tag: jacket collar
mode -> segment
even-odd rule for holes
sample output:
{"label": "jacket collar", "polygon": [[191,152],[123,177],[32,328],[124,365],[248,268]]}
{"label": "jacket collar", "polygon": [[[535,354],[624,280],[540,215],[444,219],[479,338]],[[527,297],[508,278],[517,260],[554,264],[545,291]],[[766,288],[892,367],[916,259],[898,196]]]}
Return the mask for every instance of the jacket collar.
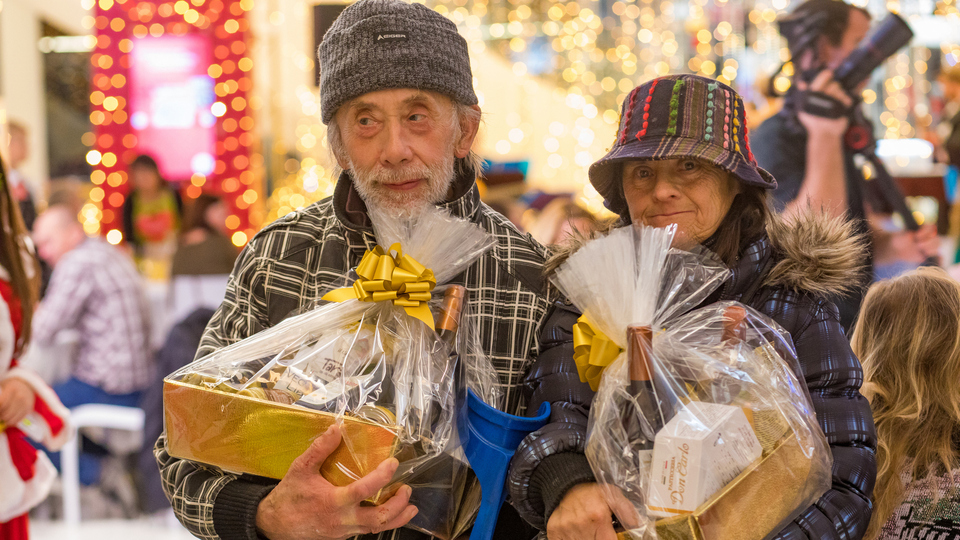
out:
{"label": "jacket collar", "polygon": [[[372,224],[367,213],[367,207],[356,190],[349,174],[345,170],[340,176],[333,195],[333,208],[338,221],[349,231],[365,235],[373,235]],[[481,205],[479,191],[475,181],[475,173],[470,169],[455,178],[452,185],[453,191],[452,197],[447,201],[436,206],[447,209],[454,216],[471,221],[476,221],[476,217]]]}
{"label": "jacket collar", "polygon": [[764,235],[742,249],[739,258],[731,267],[731,276],[722,287],[722,299],[739,299],[746,294],[752,295],[763,283],[772,266],[774,252],[768,235]]}

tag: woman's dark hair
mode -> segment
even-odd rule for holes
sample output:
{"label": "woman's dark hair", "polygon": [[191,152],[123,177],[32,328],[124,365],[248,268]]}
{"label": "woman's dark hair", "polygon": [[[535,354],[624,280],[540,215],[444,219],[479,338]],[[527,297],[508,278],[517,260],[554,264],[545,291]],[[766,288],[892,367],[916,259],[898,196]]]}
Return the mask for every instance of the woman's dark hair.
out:
{"label": "woman's dark hair", "polygon": [[765,234],[766,227],[772,217],[773,212],[770,205],[769,192],[764,188],[756,186],[741,184],[741,192],[735,196],[733,203],[714,234],[703,244],[714,252],[728,267],[732,267],[745,247],[752,243]]}
{"label": "woman's dark hair", "polygon": [[184,225],[181,230],[185,232],[196,229],[202,229],[212,233],[218,232],[206,221],[205,215],[208,209],[215,205],[224,202],[218,197],[208,193],[201,193],[186,210],[184,220]]}
{"label": "woman's dark hair", "polygon": [[820,30],[820,35],[825,36],[832,46],[839,46],[849,25],[850,13],[856,10],[871,18],[870,14],[866,9],[849,4],[841,0],[807,0],[796,8],[790,15],[790,19],[810,16],[821,13],[825,13],[824,22]]}
{"label": "woman's dark hair", "polygon": [[0,160],[0,263],[10,275],[10,284],[20,303],[22,320],[20,338],[15,345],[15,350],[18,354],[30,339],[32,316],[39,297],[40,279],[39,265],[31,249],[27,247],[28,233],[22,219],[17,202],[11,194],[3,164]]}
{"label": "woman's dark hair", "polygon": [[159,168],[157,162],[153,158],[148,155],[144,154],[140,154],[131,162],[130,167],[131,168],[139,167],[144,168],[148,168],[155,172],[159,177],[160,175]]}

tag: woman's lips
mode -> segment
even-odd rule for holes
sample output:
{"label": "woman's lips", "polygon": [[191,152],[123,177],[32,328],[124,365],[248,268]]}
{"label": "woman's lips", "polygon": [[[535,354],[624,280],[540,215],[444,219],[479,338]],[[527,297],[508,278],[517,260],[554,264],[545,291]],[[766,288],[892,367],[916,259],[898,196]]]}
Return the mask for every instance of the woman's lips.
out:
{"label": "woman's lips", "polygon": [[666,219],[682,214],[688,213],[688,211],[679,211],[675,212],[663,213],[652,215],[650,219]]}
{"label": "woman's lips", "polygon": [[408,181],[394,184],[383,184],[388,188],[393,190],[402,191],[408,191],[416,188],[422,181],[422,179],[416,179]]}

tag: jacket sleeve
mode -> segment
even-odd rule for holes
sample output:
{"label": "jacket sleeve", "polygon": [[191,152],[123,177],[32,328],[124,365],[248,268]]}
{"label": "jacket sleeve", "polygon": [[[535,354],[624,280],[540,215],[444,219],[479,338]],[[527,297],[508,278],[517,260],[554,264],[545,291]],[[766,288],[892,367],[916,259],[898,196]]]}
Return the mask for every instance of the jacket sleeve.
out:
{"label": "jacket sleeve", "polygon": [[160,472],[163,489],[173,508],[178,519],[187,530],[196,537],[205,540],[258,540],[256,529],[256,513],[259,503],[275,486],[278,482],[254,477],[241,477],[190,461],[172,457],[166,452],[164,434],[158,440],[154,449]]}
{"label": "jacket sleeve", "polygon": [[528,411],[532,413],[543,403],[551,403],[551,419],[545,427],[527,436],[519,447],[511,463],[508,484],[513,503],[522,517],[534,526],[543,529],[550,514],[568,490],[578,484],[593,481],[594,477],[584,454],[589,406],[594,394],[587,383],[581,383],[573,359],[572,328],[579,314],[567,305],[555,302],[547,316],[540,335],[540,353],[524,383],[524,392],[528,402]]}
{"label": "jacket sleeve", "polygon": [[[170,456],[165,448],[165,434],[155,444],[154,453],[158,463],[163,490],[169,500],[178,519],[191,534],[204,540],[256,540],[255,516],[259,503],[273,488],[277,482],[244,475],[239,477],[208,466]],[[215,350],[254,334],[265,326],[262,276],[257,267],[256,246],[251,242],[241,255],[231,276],[223,302],[210,321],[203,335],[197,355],[200,358]]]}
{"label": "jacket sleeve", "polygon": [[782,540],[807,539],[833,539],[856,540],[862,538],[870,519],[872,510],[871,497],[876,476],[876,432],[869,403],[859,392],[863,380],[862,368],[840,326],[837,308],[830,302],[819,300],[807,314],[809,322],[792,333],[802,373],[812,399],[818,422],[824,433],[833,455],[832,486],[816,503],[804,511],[774,538]]}

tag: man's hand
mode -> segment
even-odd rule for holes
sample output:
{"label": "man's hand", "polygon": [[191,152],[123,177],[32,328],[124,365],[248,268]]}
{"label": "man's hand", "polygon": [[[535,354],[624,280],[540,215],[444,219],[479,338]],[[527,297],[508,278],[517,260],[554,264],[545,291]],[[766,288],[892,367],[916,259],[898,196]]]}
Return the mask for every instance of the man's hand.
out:
{"label": "man's hand", "polygon": [[[586,483],[575,486],[568,491],[550,517],[547,524],[547,536],[549,540],[579,540],[583,539],[608,540],[616,540],[617,536],[613,526],[614,511],[607,503],[600,485],[596,483]],[[620,517],[635,515],[635,510],[625,498],[618,505]],[[622,524],[629,529],[637,527],[639,522],[626,522]]]}
{"label": "man's hand", "polygon": [[325,540],[346,538],[359,534],[365,534],[399,528],[411,520],[418,511],[416,507],[408,504],[412,489],[405,485],[391,498],[380,506],[360,506],[361,502],[372,496],[389,483],[399,464],[395,458],[388,459],[367,475],[345,487],[333,486],[319,474],[320,467],[341,441],[340,428],[334,425],[312,443],[310,447],[294,461],[289,470],[279,484],[259,505],[256,518],[257,529],[271,540]]}
{"label": "man's hand", "polygon": [[11,377],[0,382],[0,421],[9,426],[14,426],[24,418],[34,407],[36,397],[30,385],[24,381],[15,377]]}
{"label": "man's hand", "polygon": [[[843,137],[849,126],[849,119],[846,115],[839,118],[829,118],[813,115],[800,109],[797,114],[798,119],[804,127],[811,138],[820,136]],[[843,89],[837,81],[833,79],[833,72],[829,70],[824,70],[817,75],[809,85],[801,81],[796,82],[799,90],[824,94],[841,103],[847,108],[853,106],[853,100]]]}
{"label": "man's hand", "polygon": [[939,260],[940,239],[937,234],[936,225],[928,223],[922,226],[916,231],[906,231],[894,234],[891,240],[893,255],[898,259],[916,263],[921,263],[930,258]]}

